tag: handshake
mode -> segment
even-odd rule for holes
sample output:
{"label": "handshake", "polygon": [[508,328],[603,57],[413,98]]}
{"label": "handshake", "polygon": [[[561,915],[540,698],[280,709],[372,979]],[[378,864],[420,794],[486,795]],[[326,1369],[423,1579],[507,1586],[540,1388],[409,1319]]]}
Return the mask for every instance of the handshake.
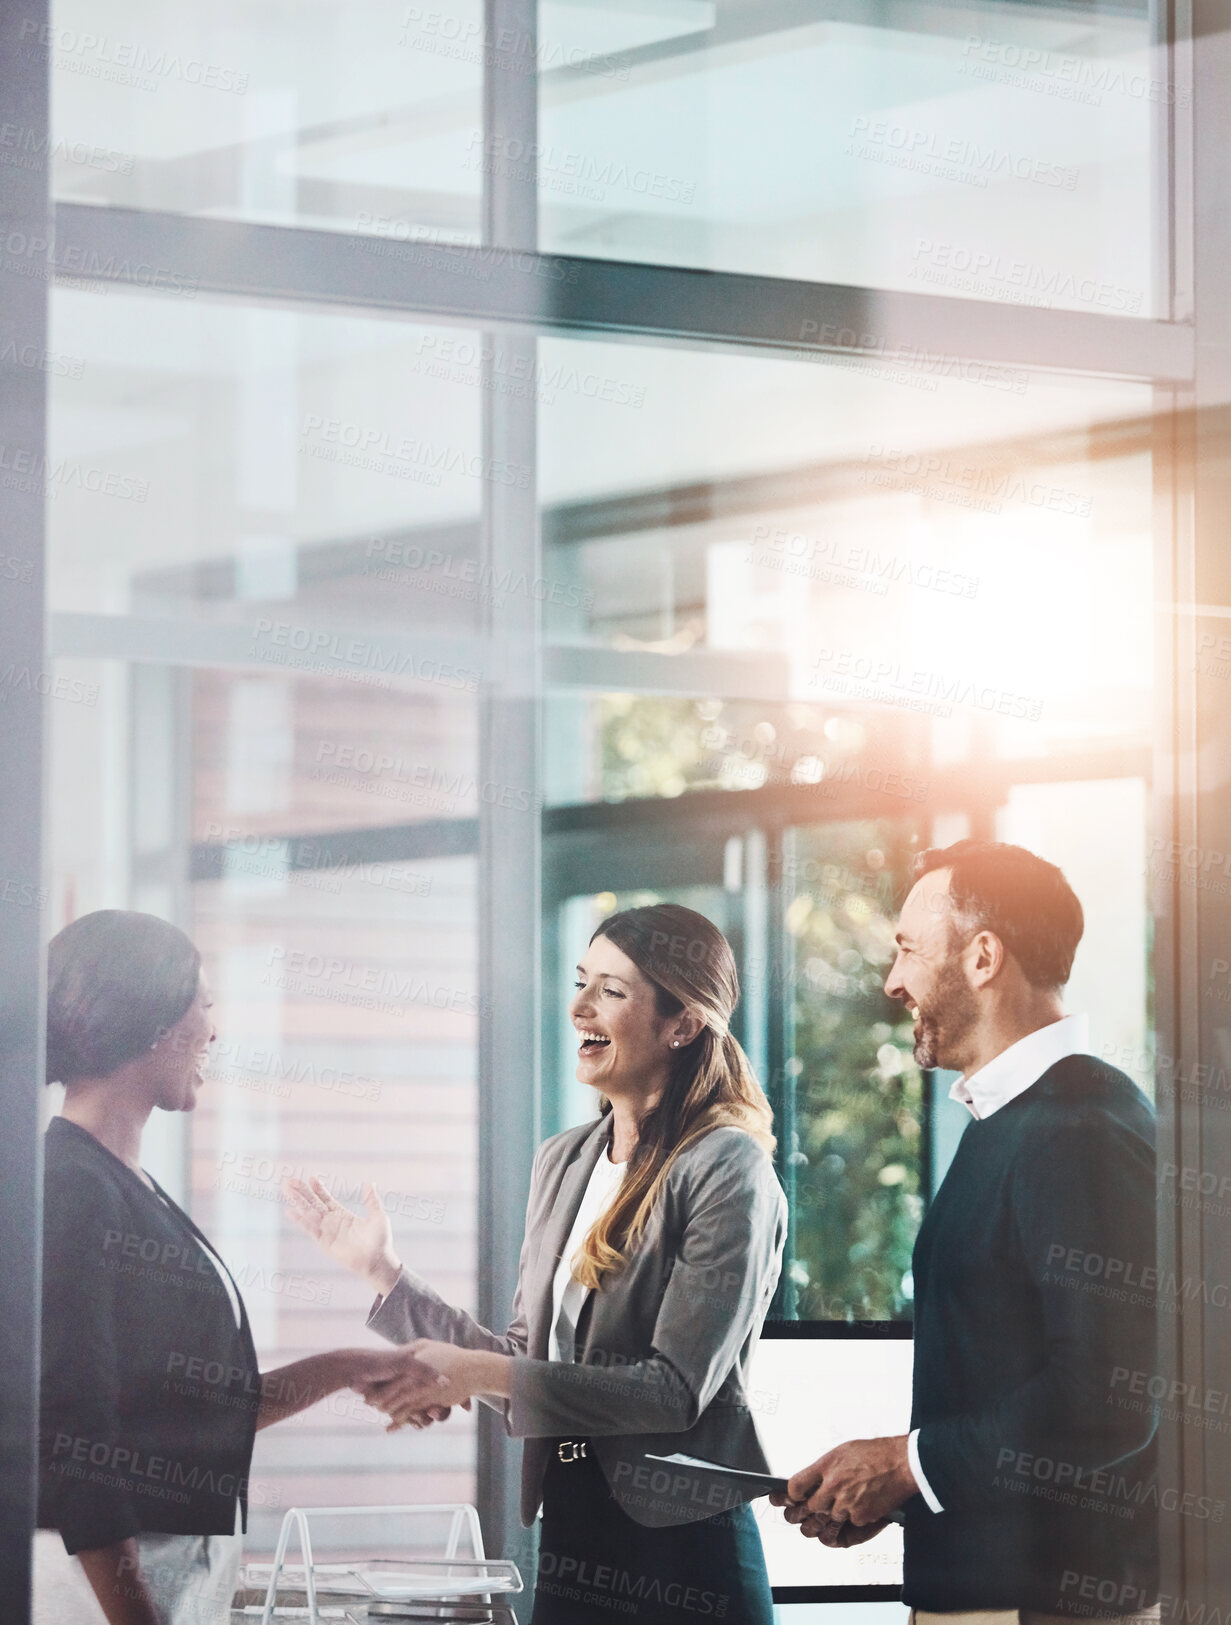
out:
{"label": "handshake", "polygon": [[467,1350],[421,1338],[410,1344],[389,1351],[360,1349],[347,1351],[346,1384],[361,1395],[367,1404],[387,1415],[389,1433],[407,1425],[422,1428],[447,1419],[456,1404],[469,1411],[474,1389],[466,1384],[471,1375]]}

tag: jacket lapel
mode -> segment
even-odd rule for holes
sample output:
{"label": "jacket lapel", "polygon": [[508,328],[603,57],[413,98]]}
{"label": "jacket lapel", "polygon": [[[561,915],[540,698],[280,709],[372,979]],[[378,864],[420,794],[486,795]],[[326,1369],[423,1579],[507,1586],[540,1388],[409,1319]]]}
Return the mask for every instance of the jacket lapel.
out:
{"label": "jacket lapel", "polygon": [[611,1123],[609,1114],[597,1123],[589,1136],[581,1142],[572,1160],[564,1167],[549,1211],[539,1231],[534,1299],[528,1306],[528,1351],[531,1357],[545,1358],[548,1350],[552,1315],[552,1291],[555,1274],[590,1178],[600,1156],[606,1153],[610,1138]]}

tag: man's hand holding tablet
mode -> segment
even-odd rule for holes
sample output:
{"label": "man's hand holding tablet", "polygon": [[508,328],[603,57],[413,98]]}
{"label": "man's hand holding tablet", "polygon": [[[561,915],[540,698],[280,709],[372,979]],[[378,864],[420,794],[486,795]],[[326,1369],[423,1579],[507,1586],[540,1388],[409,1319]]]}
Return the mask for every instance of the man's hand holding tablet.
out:
{"label": "man's hand holding tablet", "polygon": [[770,1494],[771,1503],[784,1508],[786,1521],[800,1527],[802,1533],[832,1547],[850,1547],[875,1537],[891,1522],[903,1522],[900,1509],[918,1490],[908,1459],[906,1435],[876,1439],[851,1441],[830,1451],[791,1477],[784,1491],[775,1491]]}

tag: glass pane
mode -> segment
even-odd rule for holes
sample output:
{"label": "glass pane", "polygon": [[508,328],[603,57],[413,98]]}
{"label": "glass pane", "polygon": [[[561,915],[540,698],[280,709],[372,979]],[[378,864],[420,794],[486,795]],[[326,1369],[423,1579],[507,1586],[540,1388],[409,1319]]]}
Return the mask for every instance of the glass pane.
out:
{"label": "glass pane", "polygon": [[[329,1263],[285,1215],[279,1192],[284,1175],[317,1173],[352,1206],[369,1178],[380,1189],[400,1249],[454,1301],[473,1306],[477,1290],[475,1052],[477,1029],[477,597],[448,591],[476,565],[481,482],[479,392],[410,377],[428,329],[154,297],[57,291],[54,348],[82,364],[56,377],[50,467],[52,637],[57,654],[51,711],[52,928],[101,905],[149,909],[184,926],[201,948],[214,993],[219,1042],[193,1119],[155,1114],[146,1161],[183,1199],[237,1274],[264,1367],[359,1340],[372,1295],[356,1277]],[[464,1413],[431,1435],[387,1434],[357,1396],[344,1392],[258,1439],[249,1555],[270,1551],[286,1505],[473,1501],[474,1425]],[[376,1521],[362,1536],[378,1549],[394,1535]]]}
{"label": "glass pane", "polygon": [[[547,577],[569,588],[545,607],[553,669],[573,674],[549,694],[545,793],[550,899],[670,889],[677,874],[710,888],[741,931],[745,1034],[778,1116],[779,1167],[795,1216],[780,1313],[811,1319],[910,1318],[910,1247],[930,1189],[952,1146],[946,1080],[923,1078],[912,1058],[911,1022],[882,994],[894,922],[916,851],[970,834],[1021,841],[1067,868],[1091,922],[1071,986],[1071,1008],[1087,1010],[1098,1054],[1149,1064],[1148,921],[1144,904],[1152,741],[1153,558],[1149,394],[1143,388],[1012,375],[936,378],[926,390],[882,370],[555,339],[540,341],[540,453]],[[569,380],[606,380],[587,396]]]}
{"label": "glass pane", "polygon": [[[727,691],[721,712],[654,700],[642,732],[669,740],[679,782],[657,769],[664,794],[714,780],[745,788],[757,774],[808,781],[807,734],[820,724],[828,742],[822,760],[849,753],[853,725],[907,797],[927,779],[929,758],[949,767],[974,750],[1014,756],[1128,738],[1144,749],[1150,736],[1152,573],[1148,392],[1143,386],[1053,379],[1008,371],[905,383],[889,369],[703,354],[558,339],[540,341],[540,373],[558,382],[539,404],[547,575],[567,586],[544,610],[553,642],[604,651],[685,669],[697,654],[728,656],[730,679],[806,710],[750,712]],[[619,754],[620,706],[641,714],[643,700],[604,701],[601,762],[581,746],[568,752],[588,796],[630,794],[638,768]],[[588,377],[612,381],[606,399],[567,386]],[[638,393],[636,407],[617,399],[616,384]]]}
{"label": "glass pane", "polygon": [[911,1017],[884,993],[898,906],[909,884],[910,861],[918,847],[918,830],[904,823],[833,824],[795,832],[782,866],[786,924],[793,950],[790,1021],[795,1035],[788,1093],[796,1124],[786,1163],[796,1217],[788,1318],[827,1320],[877,1320],[909,1317],[912,1302],[911,1253],[925,1197],[923,1078],[912,1057]]}
{"label": "glass pane", "polygon": [[[543,246],[575,254],[938,293],[1021,304],[1149,316],[1158,301],[1153,265],[1152,155],[1169,105],[1185,104],[1152,51],[1146,9],[950,8],[918,4],[826,15],[776,3],[731,9],[708,0],[664,0],[632,10],[613,1],[592,6],[544,5],[544,22],[564,59],[541,76],[539,186]],[[492,146],[487,161],[510,171],[523,155]]]}
{"label": "glass pane", "polygon": [[401,242],[472,243],[478,241],[482,179],[478,142],[483,65],[482,6],[478,0],[451,0],[429,7],[384,0],[352,8],[336,0],[293,8],[226,0],[208,6],[159,6],[144,0],[111,0],[103,9],[84,0],[58,0],[48,32],[52,63],[54,181],[57,197],[77,201],[282,224],[294,223],[380,236]]}

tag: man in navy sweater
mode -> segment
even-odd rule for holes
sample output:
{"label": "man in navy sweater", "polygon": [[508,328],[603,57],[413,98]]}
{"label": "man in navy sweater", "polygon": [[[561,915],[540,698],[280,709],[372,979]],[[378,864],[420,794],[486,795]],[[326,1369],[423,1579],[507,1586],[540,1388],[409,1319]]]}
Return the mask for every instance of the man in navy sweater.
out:
{"label": "man in navy sweater", "polygon": [[916,1240],[913,1409],[910,1434],[841,1444],[790,1479],[785,1517],[828,1545],[847,1546],[875,1537],[899,1508],[905,1527],[904,1595],[918,1625],[974,1613],[1034,1625],[1051,1617],[1157,1617],[1155,1414],[1137,1395],[1157,1369],[1153,1111],[1132,1080],[1088,1054],[1084,1017],[1064,1015],[1062,994],[1083,929],[1082,907],[1059,869],[1020,847],[967,840],[922,854],[900,920],[886,992],[912,1008],[917,1064],[961,1072],[952,1092],[972,1117]]}

